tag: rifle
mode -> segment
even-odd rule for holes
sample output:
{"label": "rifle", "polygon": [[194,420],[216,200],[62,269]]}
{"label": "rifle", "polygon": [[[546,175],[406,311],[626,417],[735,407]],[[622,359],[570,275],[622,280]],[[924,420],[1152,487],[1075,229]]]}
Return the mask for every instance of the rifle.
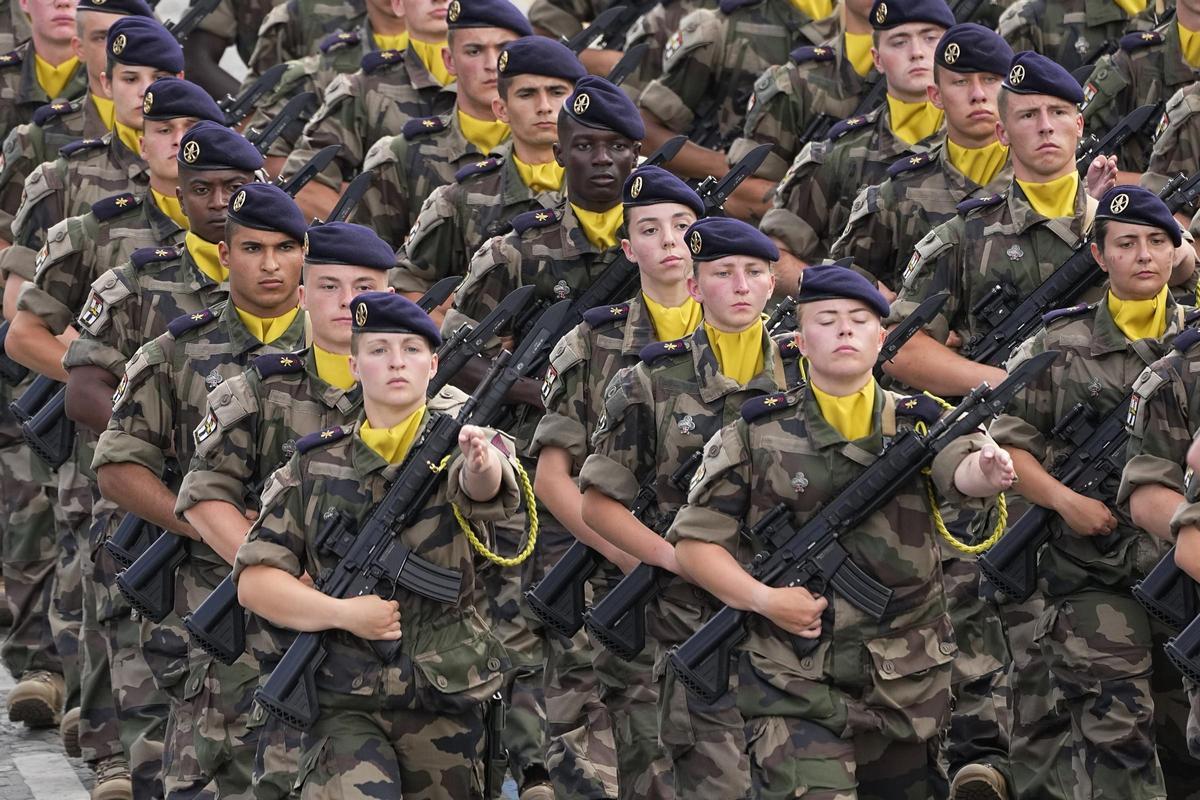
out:
{"label": "rifle", "polygon": [[341,144],[331,144],[321,149],[290,178],[282,183],[279,188],[294,198],[300,191],[306,185],[326,168],[334,160],[341,148]]}
{"label": "rifle", "polygon": [[1194,618],[1182,632],[1168,640],[1165,651],[1169,659],[1184,676],[1194,682],[1200,682],[1200,625]]}
{"label": "rifle", "polygon": [[435,394],[472,359],[481,353],[495,333],[532,301],[536,287],[527,284],[511,292],[482,320],[473,327],[468,324],[461,325],[442,345],[438,352],[439,369],[429,383],[428,395]]}
{"label": "rifle", "polygon": [[[23,412],[37,408],[30,417],[21,421],[20,428],[22,437],[33,452],[53,470],[57,470],[69,459],[73,450],[75,438],[75,423],[65,415],[66,385],[40,375],[19,399],[12,404],[15,417],[19,406]],[[41,401],[40,407],[32,404]]]}
{"label": "rifle", "polygon": [[484,773],[485,777],[484,787],[486,800],[497,800],[502,797],[504,780],[510,760],[508,751],[503,742],[503,735],[506,723],[505,701],[501,692],[497,692],[486,704],[484,717],[485,733]]}
{"label": "rifle", "polygon": [[1161,115],[1161,104],[1147,104],[1135,109],[1123,118],[1100,139],[1091,134],[1080,142],[1077,152],[1076,165],[1081,176],[1085,176],[1092,161],[1098,154],[1107,156],[1116,154],[1124,143],[1158,120]]}
{"label": "rifle", "polygon": [[[622,579],[617,586],[583,615],[584,622],[592,636],[607,649],[626,661],[633,661],[645,646],[645,617],[648,604],[664,588],[671,577],[670,573],[660,568],[642,563]],[[888,336],[877,359],[876,373],[880,371],[883,363],[891,359],[911,336],[936,315],[949,296],[946,291],[926,298],[906,321],[895,328]],[[750,541],[764,541],[762,520],[750,534]],[[692,472],[699,463],[700,450],[693,455],[696,463],[692,465]]]}
{"label": "rifle", "polygon": [[[847,118],[866,115],[882,104],[886,95],[886,84],[880,76],[867,83],[858,103],[853,111]],[[811,119],[798,138],[797,151],[810,142],[827,140],[830,129],[840,120],[835,117],[826,113],[819,113]]]}
{"label": "rifle", "polygon": [[1182,630],[1193,621],[1199,612],[1196,582],[1175,564],[1175,547],[1173,546],[1153,569],[1133,587],[1132,594],[1149,614],[1174,631]]}
{"label": "rifle", "polygon": [[329,214],[325,222],[345,221],[361,200],[370,186],[374,173],[370,171],[365,171],[356,176],[348,185]]}
{"label": "rifle", "polygon": [[765,143],[755,147],[738,161],[719,181],[710,175],[696,187],[696,192],[704,202],[705,217],[723,215],[723,208],[729,196],[746,178],[751,177],[771,152],[772,145]]}
{"label": "rifle", "polygon": [[195,0],[188,8],[178,21],[169,21],[163,25],[170,34],[178,41],[182,43],[199,25],[202,21],[216,9],[221,0]]}
{"label": "rifle", "polygon": [[648,43],[642,42],[627,50],[609,72],[606,78],[612,84],[619,86],[637,69],[649,48]]}
{"label": "rifle", "polygon": [[[584,623],[584,589],[586,583],[606,559],[599,552],[577,540],[538,583],[524,594],[531,609],[545,625],[567,639],[571,639]],[[642,482],[629,510],[643,524],[657,497],[655,485],[658,476],[652,471]],[[669,482],[684,492],[701,459],[702,451],[697,449],[669,476]]]}
{"label": "rifle", "polygon": [[282,110],[261,131],[253,130],[245,137],[261,154],[266,155],[270,146],[284,131],[287,127],[297,120],[303,118],[315,108],[317,103],[317,98],[314,92],[301,92],[289,99]]}
{"label": "rifle", "polygon": [[952,12],[957,22],[962,23],[973,21],[978,10],[983,3],[983,0],[956,0],[951,7]]}
{"label": "rifle", "polygon": [[769,336],[773,336],[796,328],[794,316],[798,303],[792,295],[785,295],[778,303],[764,324]]}
{"label": "rifle", "polygon": [[[1046,351],[1022,363],[994,390],[984,383],[969,393],[958,406],[931,426],[926,437],[910,430],[897,436],[881,457],[798,528],[793,522],[790,509],[782,502],[775,520],[758,534],[768,548],[755,557],[750,574],[768,586],[805,586],[813,583],[820,592],[828,586],[875,619],[883,619],[893,594],[851,561],[849,554],[838,541],[839,535],[860,525],[868,516],[878,510],[934,460],[936,455],[958,438],[975,430],[983,421],[1002,412],[1014,395],[1054,361],[1059,351]],[[682,645],[672,650],[669,659],[679,679],[690,692],[708,702],[715,702],[728,690],[729,662],[733,647],[745,636],[748,612],[724,606]],[[797,654],[806,655],[818,645],[818,640],[793,641]]]}
{"label": "rifle", "polygon": [[[157,539],[162,535],[163,530],[144,520],[132,513],[126,513],[114,532],[104,543],[105,548],[116,564],[123,569],[127,568]],[[172,486],[180,479],[181,475],[178,463],[173,459],[169,459],[165,464],[162,482],[168,487]]]}
{"label": "rifle", "polygon": [[5,344],[10,325],[7,320],[0,323],[0,379],[11,386],[18,386],[29,373],[29,369],[12,359],[5,353]]}
{"label": "rifle", "polygon": [[1200,197],[1200,173],[1189,177],[1180,173],[1166,183],[1160,192],[1160,196],[1173,213],[1183,212],[1192,217]]}
{"label": "rifle", "polygon": [[578,56],[584,50],[606,33],[621,19],[626,7],[622,5],[617,5],[609,8],[597,15],[590,24],[569,38],[561,40],[563,44]]}
{"label": "rifle", "polygon": [[277,86],[288,67],[285,62],[274,66],[263,72],[258,78],[235,97],[228,94],[218,103],[218,107],[225,113],[225,126],[232,128],[239,124],[253,111],[258,100]]}
{"label": "rifle", "polygon": [[660,4],[661,0],[646,0],[644,2],[628,6],[620,6],[621,12],[605,29],[599,40],[601,49],[619,50],[624,47],[628,34],[629,29],[643,16]]}

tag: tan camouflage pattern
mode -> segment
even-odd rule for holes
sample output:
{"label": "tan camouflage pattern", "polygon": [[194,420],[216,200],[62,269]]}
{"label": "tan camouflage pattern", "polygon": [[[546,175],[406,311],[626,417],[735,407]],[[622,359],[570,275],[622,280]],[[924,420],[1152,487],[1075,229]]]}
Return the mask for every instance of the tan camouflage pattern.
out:
{"label": "tan camouflage pattern", "polygon": [[0,54],[0,129],[5,135],[18,125],[30,122],[36,109],[55,100],[74,100],[85,94],[87,81],[85,67],[81,62],[66,83],[59,98],[50,97],[37,81],[33,45],[31,41],[20,45],[15,50]]}
{"label": "tan camouflage pattern", "polygon": [[267,14],[258,28],[252,54],[245,60],[251,76],[257,76],[276,64],[283,63],[315,53],[322,37],[341,29],[351,29],[365,18],[365,2],[361,0],[288,0],[288,2],[278,2]]}
{"label": "tan camouflage pattern", "polygon": [[1152,29],[1156,23],[1154,4],[1149,4],[1146,10],[1132,18],[1116,4],[1102,0],[1069,0],[1054,2],[1043,0],[1019,0],[1008,6],[1001,15],[996,30],[1016,52],[1031,50],[1049,57],[1069,71],[1095,63],[1106,45],[1115,47],[1117,41],[1124,33]]}

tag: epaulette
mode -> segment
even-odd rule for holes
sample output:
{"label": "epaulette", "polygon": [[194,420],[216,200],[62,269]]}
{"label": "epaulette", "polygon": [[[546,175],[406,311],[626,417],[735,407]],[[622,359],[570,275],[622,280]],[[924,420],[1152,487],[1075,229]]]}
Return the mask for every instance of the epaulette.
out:
{"label": "epaulette", "polygon": [[944,407],[934,398],[925,394],[919,394],[904,397],[897,400],[896,405],[896,415],[908,418],[914,418],[927,424],[931,424],[940,418],[944,412]]}
{"label": "epaulette", "polygon": [[423,135],[440,132],[446,128],[446,124],[441,117],[434,117],[410,119],[402,126],[402,134],[407,141]]}
{"label": "epaulette", "polygon": [[0,68],[20,65],[23,60],[21,53],[17,50],[16,50],[0,55]]}
{"label": "epaulette", "polygon": [[740,411],[742,418],[747,422],[752,422],[780,409],[795,405],[798,401],[797,394],[785,392],[751,398],[742,404]]}
{"label": "epaulette", "polygon": [[135,268],[139,269],[148,264],[156,261],[160,261],[178,257],[180,253],[179,247],[173,246],[163,246],[161,247],[152,247],[140,248],[134,251],[130,256],[131,262]]}
{"label": "epaulette", "polygon": [[722,13],[728,15],[740,8],[757,4],[763,0],[719,0],[719,8]]}
{"label": "epaulette", "polygon": [[91,211],[98,220],[103,221],[110,219],[124,212],[138,207],[141,201],[131,193],[126,192],[106,198],[92,204]]}
{"label": "epaulette", "polygon": [[1042,320],[1044,326],[1048,326],[1053,321],[1060,319],[1079,315],[1093,308],[1093,304],[1083,303],[1077,305],[1053,310],[1043,315]]}
{"label": "epaulette", "polygon": [[359,44],[361,40],[361,34],[356,30],[352,31],[337,31],[326,36],[319,42],[319,48],[322,53],[327,53],[341,47],[355,45]]}
{"label": "epaulette", "polygon": [[361,68],[365,73],[370,74],[385,66],[402,62],[404,57],[403,51],[395,50],[379,50],[366,53],[361,61]]}
{"label": "epaulette", "polygon": [[71,142],[60,148],[59,154],[64,157],[71,157],[77,153],[92,149],[99,147],[105,147],[106,143],[101,138],[86,138]]}
{"label": "epaulette", "polygon": [[1185,312],[1184,319],[1184,325],[1190,326],[1194,324],[1198,321],[1200,321],[1200,308],[1194,308],[1189,311]]}
{"label": "epaulette", "polygon": [[198,312],[182,315],[172,320],[167,327],[172,336],[177,339],[183,334],[193,329],[200,327],[214,318],[214,314],[211,309],[204,309]]}
{"label": "epaulette", "polygon": [[502,163],[502,158],[490,157],[482,160],[468,164],[456,171],[454,178],[456,182],[461,182],[466,179],[475,175],[488,173],[496,170]]}
{"label": "epaulette", "polygon": [[512,228],[518,235],[532,229],[549,226],[558,222],[560,218],[559,214],[552,209],[541,209],[522,213],[514,217],[511,221]]}
{"label": "epaulette", "polygon": [[830,128],[826,137],[828,141],[834,141],[853,131],[860,129],[867,124],[868,120],[866,116],[859,115],[850,117],[840,121]]}
{"label": "epaulette", "polygon": [[32,122],[36,125],[43,126],[51,120],[70,111],[78,109],[75,104],[64,100],[60,100],[41,106],[34,111],[32,118]]}
{"label": "epaulette", "polygon": [[991,195],[980,198],[969,198],[958,203],[956,207],[958,214],[964,216],[976,209],[998,204],[1004,200],[1004,194],[1000,193]]}
{"label": "epaulette", "polygon": [[251,363],[261,377],[265,378],[274,375],[303,372],[305,368],[303,353],[277,353],[255,357]]}
{"label": "epaulette", "polygon": [[640,350],[639,357],[642,362],[649,364],[663,357],[674,355],[681,355],[691,351],[691,342],[687,339],[680,339],[671,341],[651,343]]}
{"label": "epaulette", "polygon": [[1146,31],[1126,34],[1119,39],[1119,48],[1124,51],[1128,52],[1164,42],[1163,35],[1155,31]]}
{"label": "epaulette", "polygon": [[297,453],[306,453],[320,446],[335,443],[349,435],[352,431],[340,426],[336,426],[304,436],[297,440],[295,444]]}
{"label": "epaulette", "polygon": [[593,328],[612,322],[625,320],[628,316],[631,304],[623,303],[614,305],[599,306],[588,310],[583,314],[583,321]]}
{"label": "epaulette", "polygon": [[1185,352],[1200,341],[1200,330],[1193,328],[1188,328],[1178,334],[1172,341],[1172,347],[1179,352]]}
{"label": "epaulette", "polygon": [[802,46],[796,48],[789,53],[789,59],[796,64],[830,61],[835,58],[835,53],[832,47],[818,46]]}
{"label": "epaulette", "polygon": [[930,163],[932,157],[927,153],[920,153],[899,159],[891,164],[886,170],[888,177],[894,177],[908,171],[910,171]]}

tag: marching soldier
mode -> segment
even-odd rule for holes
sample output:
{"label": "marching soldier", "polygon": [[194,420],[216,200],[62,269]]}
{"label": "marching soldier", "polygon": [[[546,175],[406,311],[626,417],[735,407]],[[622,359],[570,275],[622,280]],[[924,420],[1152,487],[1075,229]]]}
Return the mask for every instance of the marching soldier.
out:
{"label": "marching soldier", "polygon": [[1085,0],[1017,0],[1002,13],[996,30],[1017,51],[1030,50],[1046,56],[1070,71],[1095,64],[1098,59],[1114,51],[1116,41],[1128,32],[1150,30],[1156,23],[1155,7],[1144,0],[1123,0],[1119,3],[1089,5]]}
{"label": "marching soldier", "polygon": [[13,51],[0,55],[0,128],[5,134],[17,125],[29,122],[37,108],[57,99],[72,101],[81,96],[86,88],[86,72],[72,46],[72,40],[75,35],[75,10],[72,0],[23,0],[20,7],[30,16],[31,38]]}
{"label": "marching soldier", "polygon": [[[327,36],[342,30],[349,30],[361,23],[368,14],[368,3],[364,0],[290,0],[274,5],[255,32],[256,38],[253,52],[245,61],[249,69],[248,79],[253,79],[273,66],[314,54],[314,49]],[[201,27],[202,31],[222,24],[221,14],[214,14]],[[396,12],[397,3],[392,4],[392,15],[403,21],[404,15]],[[390,46],[378,49],[404,49]],[[388,36],[398,36],[396,32],[388,32]]]}
{"label": "marching soldier", "polygon": [[1160,191],[1167,181],[1180,173],[1190,176],[1200,170],[1200,118],[1196,117],[1200,109],[1200,85],[1194,82],[1182,86],[1167,102],[1156,131],[1148,165],[1139,182],[1142,186],[1156,192]]}

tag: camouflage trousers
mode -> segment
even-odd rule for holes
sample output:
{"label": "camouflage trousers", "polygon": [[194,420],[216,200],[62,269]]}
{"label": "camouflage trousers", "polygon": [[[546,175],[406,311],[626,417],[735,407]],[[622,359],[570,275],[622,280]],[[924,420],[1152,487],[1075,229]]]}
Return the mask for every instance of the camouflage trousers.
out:
{"label": "camouflage trousers", "polygon": [[406,800],[482,800],[484,728],[482,706],[457,714],[436,713],[420,708],[381,708],[381,698],[340,695],[319,692],[320,716],[311,731],[301,735],[302,753],[298,782],[303,800],[391,800],[402,796]]}
{"label": "camouflage trousers", "polygon": [[[302,733],[268,714],[260,729],[252,775],[254,800],[278,800],[299,795],[295,788],[301,760]],[[263,672],[263,682],[269,676],[269,672]]]}
{"label": "camouflage trousers", "polygon": [[73,484],[71,473],[72,464],[68,462],[51,478],[54,485],[50,492],[56,532],[58,559],[55,569],[50,610],[50,625],[54,636],[56,649],[62,661],[66,692],[65,709],[79,707],[80,699],[82,658],[80,651],[80,636],[83,614],[82,564],[83,550],[79,526],[90,527],[88,522],[80,522],[84,512],[79,503],[81,495]]}
{"label": "camouflage trousers", "polygon": [[1187,682],[1171,662],[1163,649],[1168,639],[1176,634],[1152,618],[1151,622],[1153,635],[1151,688],[1155,713],[1155,743],[1166,786],[1166,796],[1172,800],[1200,800],[1200,752],[1193,752],[1191,746],[1191,693]]}
{"label": "camouflage trousers", "polygon": [[592,643],[593,665],[599,684],[600,696],[611,717],[617,756],[618,796],[622,800],[632,800],[636,798],[670,800],[675,797],[671,772],[671,761],[659,744],[658,685],[654,672],[654,648],[648,645],[634,662],[625,662],[596,643]]}
{"label": "camouflage trousers", "polygon": [[730,691],[714,704],[708,704],[687,692],[672,670],[666,667],[666,650],[660,650],[657,672],[660,676],[659,727],[663,747],[671,761],[675,795],[679,798],[705,798],[709,800],[741,800],[750,796],[751,783],[745,721],[737,705],[737,681],[736,670],[732,673]]}

